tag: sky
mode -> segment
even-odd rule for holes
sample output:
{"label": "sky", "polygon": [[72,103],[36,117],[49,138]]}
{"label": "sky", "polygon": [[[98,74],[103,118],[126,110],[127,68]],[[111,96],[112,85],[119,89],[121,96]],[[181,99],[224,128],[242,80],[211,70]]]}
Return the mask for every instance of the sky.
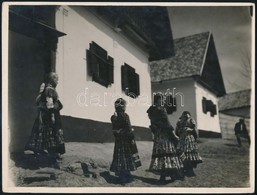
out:
{"label": "sky", "polygon": [[244,63],[248,68],[250,63],[246,63],[251,59],[248,57],[251,53],[252,20],[250,15],[249,6],[211,6],[205,7],[196,6],[198,7],[186,6],[174,6],[168,8],[169,10],[171,26],[174,39],[208,31],[212,32],[218,56],[225,86],[227,93],[250,88],[250,76],[245,76],[245,73],[249,75],[246,70]]}

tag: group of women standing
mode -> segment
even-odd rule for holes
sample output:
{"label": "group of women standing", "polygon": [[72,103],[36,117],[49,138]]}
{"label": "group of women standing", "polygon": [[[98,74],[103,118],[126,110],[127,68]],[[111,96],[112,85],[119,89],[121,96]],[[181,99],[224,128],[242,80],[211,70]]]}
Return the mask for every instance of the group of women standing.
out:
{"label": "group of women standing", "polygon": [[[149,170],[160,175],[159,184],[165,184],[167,175],[173,181],[177,179],[184,179],[184,175],[190,177],[195,175],[193,168],[196,168],[197,164],[203,162],[198,152],[198,147],[196,141],[197,136],[196,129],[196,123],[191,117],[190,113],[186,111],[183,112],[176,126],[176,129],[173,128],[168,119],[164,101],[164,96],[160,94],[154,95],[154,103],[147,111],[151,123],[150,128],[154,136],[154,141],[152,155]],[[126,103],[124,99],[120,98],[115,103],[115,113],[111,118],[113,126],[113,131],[115,138],[115,146],[112,164],[111,165],[111,171],[115,172],[120,178],[120,182],[128,182],[132,180],[130,172],[135,170],[141,165],[137,150],[133,133],[130,123],[129,116],[125,113]]]}
{"label": "group of women standing", "polygon": [[[189,112],[183,112],[177,124],[175,130],[169,122],[164,102],[164,97],[161,93],[154,96],[154,103],[147,111],[151,123],[150,128],[154,136],[154,141],[152,155],[149,170],[160,175],[159,184],[165,184],[167,175],[173,181],[176,179],[182,179],[186,176],[195,176],[193,169],[203,161],[199,155],[196,140],[197,136],[196,129],[196,125]],[[60,155],[65,153],[65,148],[60,115],[60,111],[63,107],[59,99],[56,91],[56,87],[58,83],[58,77],[56,73],[52,72],[47,76],[45,83],[40,87],[40,91],[36,101],[38,109],[38,115],[34,123],[31,135],[25,149],[34,151],[35,154],[47,153],[49,156],[49,166],[55,165]],[[142,165],[139,157],[135,138],[128,114],[126,114],[126,101],[120,97],[115,103],[115,112],[111,118],[113,134],[115,138],[115,143],[112,163],[109,170],[115,173],[121,183],[132,182],[133,178],[130,172],[136,170]]]}

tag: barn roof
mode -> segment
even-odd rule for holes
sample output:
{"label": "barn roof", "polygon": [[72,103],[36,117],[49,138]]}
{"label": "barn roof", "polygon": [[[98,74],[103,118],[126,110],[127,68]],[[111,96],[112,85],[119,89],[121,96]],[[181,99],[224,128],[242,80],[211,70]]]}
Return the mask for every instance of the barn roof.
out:
{"label": "barn roof", "polygon": [[250,105],[251,94],[251,90],[249,89],[246,90],[238,91],[237,92],[229,93],[224,96],[220,98],[219,99],[219,110],[222,111],[233,109],[241,108],[245,107],[249,107]]}
{"label": "barn roof", "polygon": [[184,78],[189,77],[195,77],[199,81],[207,86],[210,90],[215,92],[219,96],[225,94],[225,89],[218,59],[213,38],[212,34],[209,32],[205,32],[173,40],[174,41],[175,56],[161,60],[154,61],[150,63],[150,67],[151,81],[154,82]]}

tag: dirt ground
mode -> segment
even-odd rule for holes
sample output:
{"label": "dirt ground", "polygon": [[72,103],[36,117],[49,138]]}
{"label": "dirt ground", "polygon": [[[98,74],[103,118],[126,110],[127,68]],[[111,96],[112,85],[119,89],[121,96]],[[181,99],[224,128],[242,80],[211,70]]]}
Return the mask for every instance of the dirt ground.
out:
{"label": "dirt ground", "polygon": [[[80,143],[74,142],[66,143],[66,151],[60,163],[60,168],[49,168],[44,164],[46,157],[42,156],[36,157],[31,154],[13,154],[10,161],[9,165],[14,184],[20,187],[41,187],[45,186],[50,187],[232,187],[249,187],[249,149],[248,145],[245,141],[241,148],[237,147],[235,140],[229,140],[200,138],[198,141],[200,154],[204,162],[195,169],[196,177],[186,177],[183,181],[179,180],[173,181],[161,186],[158,183],[159,176],[148,171],[150,162],[153,143],[145,141],[138,141],[137,144],[142,165],[138,170],[132,173],[134,181],[124,185],[119,184],[115,176],[109,169],[112,159],[114,143]],[[90,172],[85,172],[86,169]]]}

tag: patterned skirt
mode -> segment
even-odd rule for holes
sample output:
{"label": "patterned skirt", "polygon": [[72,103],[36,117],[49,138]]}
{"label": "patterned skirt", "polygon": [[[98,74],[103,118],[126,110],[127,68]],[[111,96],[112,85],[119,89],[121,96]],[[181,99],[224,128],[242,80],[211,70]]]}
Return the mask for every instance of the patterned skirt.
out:
{"label": "patterned skirt", "polygon": [[62,154],[65,153],[65,147],[64,142],[63,131],[60,129],[57,131],[54,126],[47,122],[42,120],[42,114],[40,111],[39,114],[34,123],[31,135],[25,147],[25,150],[31,150],[37,152],[41,152],[45,150],[46,150]]}
{"label": "patterned skirt", "polygon": [[120,141],[115,141],[114,152],[113,156],[113,160],[111,164],[110,171],[115,172],[116,175],[119,175],[121,172],[126,171],[134,171],[139,167],[141,166],[141,162],[139,157],[137,148],[135,140],[133,140],[130,142],[122,140],[118,140]]}
{"label": "patterned skirt", "polygon": [[152,157],[150,165],[149,170],[155,172],[164,172],[177,171],[182,169],[183,168],[183,164],[181,160],[178,156],[173,142],[164,135],[160,134],[162,135],[155,136],[152,154]]}
{"label": "patterned skirt", "polygon": [[201,157],[198,152],[198,146],[193,135],[182,135],[178,143],[177,148],[178,153],[181,155],[181,159],[182,159],[184,164],[187,163],[191,163],[195,168],[198,163],[202,163],[203,162]]}

